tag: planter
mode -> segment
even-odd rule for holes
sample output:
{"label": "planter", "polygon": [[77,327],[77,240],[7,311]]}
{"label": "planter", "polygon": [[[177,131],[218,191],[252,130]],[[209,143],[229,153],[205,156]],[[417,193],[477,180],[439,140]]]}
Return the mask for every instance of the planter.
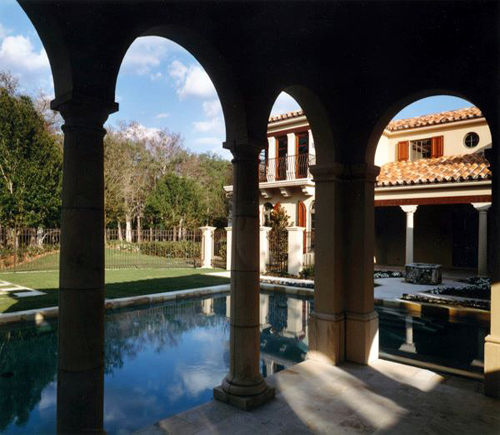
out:
{"label": "planter", "polygon": [[442,284],[442,269],[441,265],[436,264],[418,263],[413,263],[405,265],[405,282],[416,284],[433,285]]}

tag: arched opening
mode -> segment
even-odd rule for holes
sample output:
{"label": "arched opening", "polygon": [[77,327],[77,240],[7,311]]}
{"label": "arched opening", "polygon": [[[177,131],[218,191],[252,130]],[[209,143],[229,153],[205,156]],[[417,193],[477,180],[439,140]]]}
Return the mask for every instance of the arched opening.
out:
{"label": "arched opening", "polygon": [[[384,270],[408,272],[408,267],[438,267],[442,271],[443,282],[449,290],[432,290],[444,303],[458,304],[453,299],[459,297],[467,305],[467,292],[461,290],[464,278],[473,288],[478,276],[485,276],[487,271],[486,216],[491,200],[491,171],[487,155],[492,143],[491,134],[486,118],[480,109],[467,100],[449,95],[434,95],[416,101],[398,112],[382,130],[374,155],[375,164],[381,168],[375,187],[375,269]],[[484,338],[487,332],[484,323],[473,321],[445,322],[436,330],[437,319],[431,315],[416,318],[408,315],[404,321],[396,321],[398,314],[386,310],[380,314],[381,333],[380,348],[390,359],[407,358],[418,364],[423,361],[437,364],[451,370],[460,369],[468,376],[479,376],[482,372]],[[400,292],[396,297],[420,303],[438,303],[429,292],[431,287],[421,288],[410,283],[399,284],[401,277],[390,278],[390,274],[378,283],[374,294],[383,293],[393,280]],[[407,276],[406,281],[419,280]]]}

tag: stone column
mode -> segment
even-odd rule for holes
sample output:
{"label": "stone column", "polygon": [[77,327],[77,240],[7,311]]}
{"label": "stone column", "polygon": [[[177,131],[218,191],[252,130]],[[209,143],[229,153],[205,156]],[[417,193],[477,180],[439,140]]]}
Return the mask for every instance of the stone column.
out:
{"label": "stone column", "polygon": [[226,232],[226,270],[230,271],[231,269],[231,263],[232,243],[232,227],[230,226],[225,228]]}
{"label": "stone column", "polygon": [[214,255],[214,232],[217,227],[205,226],[199,228],[202,232],[202,250],[203,248],[202,257],[202,268],[212,268],[212,263]]}
{"label": "stone column", "polygon": [[309,327],[309,350],[306,358],[333,364],[337,364],[344,360],[345,348],[345,332],[344,301],[342,289],[342,283],[343,277],[341,263],[342,249],[340,237],[340,223],[338,217],[341,212],[339,176],[344,168],[341,164],[311,166],[310,170],[313,175],[315,183],[315,209],[316,217],[315,240],[315,277],[314,312],[310,314]]}
{"label": "stone column", "polygon": [[491,203],[471,203],[474,207],[479,213],[478,241],[478,276],[486,277],[488,275],[487,258],[487,216]]}
{"label": "stone column", "polygon": [[287,228],[288,236],[288,274],[293,275],[298,275],[302,271],[303,267],[303,243],[305,227],[300,227],[294,226]]}
{"label": "stone column", "polygon": [[260,286],[259,249],[259,222],[258,157],[261,147],[243,144],[231,149],[233,156],[233,226],[231,276],[230,352],[230,369],[221,386],[214,388],[214,398],[247,410],[257,406],[273,398],[276,390],[267,386],[259,370],[260,346],[259,297]]}
{"label": "stone column", "polygon": [[374,309],[374,224],[374,184],[380,169],[376,166],[364,164],[354,164],[346,167],[342,176],[342,207],[339,211],[343,220],[342,228],[343,240],[343,286],[345,298],[346,332],[346,359],[357,363],[366,364],[378,358],[378,317]]}
{"label": "stone column", "polygon": [[410,264],[414,262],[413,256],[414,250],[414,215],[417,209],[418,205],[407,205],[399,207],[406,213],[406,236],[405,259],[405,264]]}
{"label": "stone column", "polygon": [[109,114],[117,110],[117,104],[72,99],[71,101],[52,101],[52,108],[60,111],[64,119],[64,153],[61,228],[59,314],[57,413],[57,433],[103,433],[104,353],[104,168],[103,139],[105,132],[103,125]]}
{"label": "stone column", "polygon": [[269,232],[271,229],[271,227],[260,226],[260,273],[265,273],[267,269],[267,266],[269,262]]}
{"label": "stone column", "polygon": [[495,397],[500,398],[500,171],[500,144],[495,139],[495,129],[493,132],[493,145],[488,158],[490,162],[492,171],[492,197],[491,210],[489,214],[489,224],[487,229],[489,256],[488,264],[491,281],[491,303],[490,314],[491,320],[490,333],[485,339],[485,357],[484,361],[485,377],[485,394]]}

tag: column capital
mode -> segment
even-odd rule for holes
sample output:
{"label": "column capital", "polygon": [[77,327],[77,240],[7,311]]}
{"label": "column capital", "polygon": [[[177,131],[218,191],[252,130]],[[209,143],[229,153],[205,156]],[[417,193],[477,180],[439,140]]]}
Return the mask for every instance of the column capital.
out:
{"label": "column capital", "polygon": [[336,163],[318,165],[320,164],[312,165],[308,168],[313,176],[314,182],[337,181],[342,173],[345,167],[341,163],[335,162]]}
{"label": "column capital", "polygon": [[208,232],[208,231],[212,232],[216,230],[217,229],[216,227],[208,226],[204,226],[199,228],[200,230]]}
{"label": "column capital", "polygon": [[261,232],[266,232],[267,234],[270,230],[271,231],[272,228],[267,226],[261,226],[260,229]]}
{"label": "column capital", "polygon": [[288,227],[285,229],[289,232],[303,232],[307,229],[305,227],[293,226],[292,227]]}
{"label": "column capital", "polygon": [[50,105],[52,110],[56,110],[60,112],[65,121],[63,128],[69,128],[76,127],[94,129],[101,129],[110,114],[118,111],[118,103],[97,98],[73,92],[69,92],[52,100]]}
{"label": "column capital", "polygon": [[480,203],[471,203],[471,204],[474,208],[480,212],[487,212],[490,207],[491,207],[491,203],[489,202],[484,202]]}
{"label": "column capital", "polygon": [[418,207],[418,205],[401,205],[400,208],[406,213],[415,213]]}
{"label": "column capital", "polygon": [[380,167],[371,164],[365,163],[357,163],[353,164],[344,164],[344,171],[342,175],[342,178],[347,181],[364,181],[372,183],[375,183],[378,176],[380,172]]}
{"label": "column capital", "polygon": [[235,161],[244,160],[251,160],[256,159],[262,150],[263,149],[268,146],[267,138],[261,140],[250,138],[240,139],[230,140],[223,142],[223,148],[228,149],[233,155]]}

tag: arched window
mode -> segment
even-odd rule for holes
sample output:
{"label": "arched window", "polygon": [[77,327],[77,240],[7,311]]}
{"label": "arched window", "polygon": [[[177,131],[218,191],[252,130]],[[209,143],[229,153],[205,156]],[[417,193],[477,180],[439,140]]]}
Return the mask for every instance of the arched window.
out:
{"label": "arched window", "polygon": [[297,226],[302,227],[306,227],[307,221],[307,217],[306,208],[305,204],[301,201],[299,201],[298,206],[298,211]]}
{"label": "arched window", "polygon": [[263,209],[263,225],[266,226],[271,226],[271,213],[273,209],[273,205],[272,204],[268,202],[269,203],[265,203]]}
{"label": "arched window", "polygon": [[310,208],[310,231],[313,232],[315,231],[315,202],[313,201]]}

